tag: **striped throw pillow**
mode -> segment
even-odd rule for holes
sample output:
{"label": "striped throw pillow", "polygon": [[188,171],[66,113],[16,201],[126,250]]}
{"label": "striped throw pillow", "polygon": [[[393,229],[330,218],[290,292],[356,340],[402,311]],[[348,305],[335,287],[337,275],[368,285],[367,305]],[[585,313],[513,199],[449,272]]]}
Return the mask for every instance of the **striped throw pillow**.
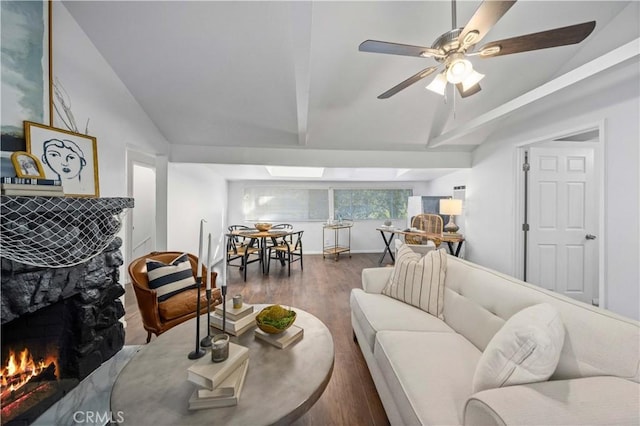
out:
{"label": "striped throw pillow", "polygon": [[383,290],[383,294],[419,308],[443,320],[444,294],[444,284],[447,265],[447,256],[445,250],[433,250],[423,256],[415,252],[405,245],[398,250],[393,273],[390,280]]}
{"label": "striped throw pillow", "polygon": [[193,274],[192,268],[187,254],[184,253],[168,264],[155,260],[148,259],[146,262],[149,288],[156,290],[158,301],[161,302],[176,294],[186,290],[196,288],[196,283]]}

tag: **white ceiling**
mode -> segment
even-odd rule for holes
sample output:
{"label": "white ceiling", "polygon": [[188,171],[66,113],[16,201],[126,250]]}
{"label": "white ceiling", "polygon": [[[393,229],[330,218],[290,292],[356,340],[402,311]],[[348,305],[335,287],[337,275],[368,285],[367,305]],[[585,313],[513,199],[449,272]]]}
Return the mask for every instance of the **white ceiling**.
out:
{"label": "white ceiling", "polygon": [[[428,144],[504,104],[638,37],[638,15],[631,19],[634,25],[612,27],[628,6],[637,14],[635,2],[609,1],[520,1],[515,4],[480,43],[595,20],[596,30],[581,44],[488,59],[472,58],[475,69],[485,74],[480,94],[446,103],[443,98],[424,89],[431,76],[384,101],[376,96],[436,61],[429,58],[416,58],[358,52],[358,45],[367,38],[429,47],[439,35],[451,29],[451,4],[446,1],[271,2],[217,1],[184,2],[130,1],[67,1],[63,3],[172,146],[245,148],[356,151],[423,152],[431,150]],[[474,138],[447,138],[448,151],[469,151],[491,133],[489,128]],[[478,7],[480,1],[458,1],[457,24],[462,28]]]}

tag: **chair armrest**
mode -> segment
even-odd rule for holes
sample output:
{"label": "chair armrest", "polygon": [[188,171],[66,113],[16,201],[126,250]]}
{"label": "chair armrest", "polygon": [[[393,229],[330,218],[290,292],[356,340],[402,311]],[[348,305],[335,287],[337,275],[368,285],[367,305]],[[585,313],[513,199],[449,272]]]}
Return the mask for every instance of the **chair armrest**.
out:
{"label": "chair armrest", "polygon": [[593,377],[543,382],[486,390],[472,395],[467,402],[464,411],[464,425],[578,425],[582,424],[633,425],[640,424],[640,384],[622,378],[607,376]]}
{"label": "chair armrest", "polygon": [[155,290],[147,289],[133,283],[132,284],[136,297],[143,323],[147,328],[157,332],[161,329],[162,325],[159,315],[159,310],[158,306],[157,293]]}
{"label": "chair armrest", "polygon": [[390,278],[394,268],[386,267],[380,267],[378,268],[366,268],[362,270],[362,287],[365,292],[370,293],[381,293],[384,288],[387,284]]}

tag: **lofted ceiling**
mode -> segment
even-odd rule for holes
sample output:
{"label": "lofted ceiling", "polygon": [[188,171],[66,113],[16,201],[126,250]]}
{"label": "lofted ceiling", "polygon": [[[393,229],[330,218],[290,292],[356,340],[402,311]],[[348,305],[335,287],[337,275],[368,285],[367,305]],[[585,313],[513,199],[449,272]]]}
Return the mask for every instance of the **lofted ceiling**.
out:
{"label": "lofted ceiling", "polygon": [[[367,38],[429,47],[438,36],[452,28],[450,1],[320,1],[316,2],[232,1],[64,1],[66,7],[172,146],[245,148],[411,152],[440,151],[469,152],[492,132],[491,125],[474,133],[475,137],[457,137],[456,129],[464,128],[516,98],[639,37],[638,15],[632,18],[635,25],[614,27],[623,14],[639,11],[633,1],[518,1],[484,38],[484,42],[595,20],[596,30],[581,44],[487,59],[473,57],[474,68],[485,75],[481,92],[464,100],[450,90],[448,100],[425,89],[432,76],[383,101],[376,96],[424,68],[438,63],[432,58],[417,58],[359,52],[358,45]],[[480,1],[457,1],[457,25],[462,28],[479,6]]]}

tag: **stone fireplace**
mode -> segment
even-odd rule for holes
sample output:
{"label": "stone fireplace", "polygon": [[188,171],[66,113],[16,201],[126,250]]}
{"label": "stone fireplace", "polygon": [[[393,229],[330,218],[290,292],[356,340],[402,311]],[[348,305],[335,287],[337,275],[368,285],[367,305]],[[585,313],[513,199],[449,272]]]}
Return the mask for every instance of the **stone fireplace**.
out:
{"label": "stone fireplace", "polygon": [[[17,229],[8,222],[19,217],[24,222],[20,232],[26,233],[43,226],[43,212],[31,210],[29,214],[5,210],[6,202],[14,202],[16,198],[2,196],[1,310],[1,365],[2,378],[1,388],[2,424],[22,425],[31,423],[43,412],[104,362],[117,353],[124,346],[124,329],[119,319],[124,316],[124,309],[119,299],[125,292],[119,281],[119,268],[123,263],[120,238],[114,236],[119,227],[107,230],[113,235],[98,235],[94,226],[91,234],[84,232],[84,237],[105,240],[97,253],[84,252],[89,259],[71,266],[56,266],[36,265],[20,262],[11,258],[21,249],[12,246],[18,239],[8,234]],[[75,224],[91,221],[90,216],[106,216],[113,225],[114,210],[104,209],[106,199],[83,200],[83,206],[93,205],[80,213],[73,209],[73,199],[69,205],[63,201],[57,205],[56,224],[81,239],[83,231],[72,230],[70,217]],[[133,207],[133,199],[128,199],[126,207]],[[35,197],[29,197],[28,202],[33,203]],[[88,219],[78,221],[79,215]]]}

